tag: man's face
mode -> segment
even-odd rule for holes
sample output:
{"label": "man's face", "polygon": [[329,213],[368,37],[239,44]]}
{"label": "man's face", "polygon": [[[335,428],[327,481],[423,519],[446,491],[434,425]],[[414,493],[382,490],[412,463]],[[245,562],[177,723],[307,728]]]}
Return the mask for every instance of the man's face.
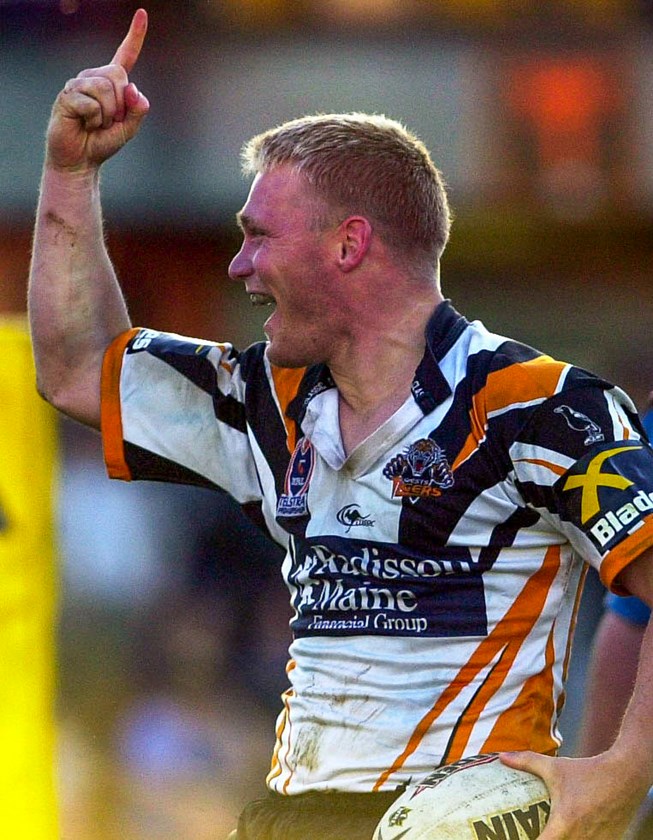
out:
{"label": "man's face", "polygon": [[255,304],[275,306],[274,310],[263,326],[269,341],[268,356],[272,364],[285,367],[300,367],[319,362],[327,362],[337,332],[336,317],[341,307],[338,299],[334,256],[336,248],[333,230],[317,230],[314,223],[317,206],[317,200],[301,175],[284,166],[256,176],[245,205],[237,217],[243,233],[243,245],[230,264],[229,274],[232,279],[241,281]]}

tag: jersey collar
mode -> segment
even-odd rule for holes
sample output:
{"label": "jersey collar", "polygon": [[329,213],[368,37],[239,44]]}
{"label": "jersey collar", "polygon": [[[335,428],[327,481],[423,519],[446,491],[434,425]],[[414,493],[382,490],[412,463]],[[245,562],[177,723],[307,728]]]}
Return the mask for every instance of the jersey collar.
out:
{"label": "jersey collar", "polygon": [[[440,368],[440,362],[470,323],[456,311],[449,300],[445,300],[436,307],[426,327],[426,351],[416,371],[411,388],[412,395],[424,415],[428,414],[451,395],[451,389]],[[314,397],[326,390],[336,386],[327,365],[321,364],[309,367],[301,381],[296,397],[290,403],[287,410],[287,416],[301,424],[308,405]]]}

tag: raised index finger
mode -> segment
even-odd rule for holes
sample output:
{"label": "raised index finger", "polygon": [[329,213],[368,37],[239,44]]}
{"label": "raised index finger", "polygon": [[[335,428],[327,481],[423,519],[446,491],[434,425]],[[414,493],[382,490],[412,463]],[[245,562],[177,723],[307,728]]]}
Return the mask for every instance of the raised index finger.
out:
{"label": "raised index finger", "polygon": [[143,45],[147,30],[148,20],[148,16],[146,10],[141,8],[136,11],[132,19],[130,27],[128,32],[113,56],[111,63],[121,65],[127,73],[131,72],[136,63]]}

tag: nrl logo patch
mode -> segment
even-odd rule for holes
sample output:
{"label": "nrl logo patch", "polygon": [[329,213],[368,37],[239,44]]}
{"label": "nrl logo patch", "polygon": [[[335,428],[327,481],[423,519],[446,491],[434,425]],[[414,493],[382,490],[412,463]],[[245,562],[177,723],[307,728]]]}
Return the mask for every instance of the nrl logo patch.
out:
{"label": "nrl logo patch", "polygon": [[286,517],[297,517],[306,515],[308,511],[308,502],[307,495],[315,464],[314,450],[309,440],[304,437],[298,443],[293,453],[285,476],[284,491],[278,500],[277,509],[277,516]]}
{"label": "nrl logo patch", "polygon": [[414,500],[426,497],[436,497],[441,495],[443,489],[447,489],[454,485],[453,473],[442,448],[431,439],[420,439],[406,448],[403,453],[392,458],[385,466],[383,472],[384,476],[392,481],[393,486],[392,497],[408,497]]}

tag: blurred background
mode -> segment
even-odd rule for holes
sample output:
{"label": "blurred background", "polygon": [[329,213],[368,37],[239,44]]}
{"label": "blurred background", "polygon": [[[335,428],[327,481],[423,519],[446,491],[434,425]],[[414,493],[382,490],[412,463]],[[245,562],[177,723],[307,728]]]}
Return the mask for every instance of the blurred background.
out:
{"label": "blurred background", "polygon": [[[401,120],[424,140],[447,181],[456,219],[443,264],[443,290],[465,315],[625,386],[642,411],[653,388],[653,348],[650,341],[653,233],[653,0],[149,0],[150,31],[133,78],[153,105],[141,133],[103,172],[108,243],[136,324],[245,345],[260,338],[263,316],[227,278],[226,267],[240,240],[233,220],[249,189],[239,173],[239,148],[254,133],[306,112],[356,110],[379,112]],[[227,497],[180,487],[113,483],[105,477],[98,436],[59,419],[56,493],[58,778],[62,834],[67,840],[206,840],[227,834],[243,801],[263,792],[284,676],[289,612],[278,574],[279,555]],[[24,313],[31,233],[49,106],[64,83],[82,69],[108,63],[137,5],[129,0],[0,0],[0,316]],[[568,753],[573,750],[588,647],[601,609],[601,589],[591,575],[582,607],[564,725]]]}

